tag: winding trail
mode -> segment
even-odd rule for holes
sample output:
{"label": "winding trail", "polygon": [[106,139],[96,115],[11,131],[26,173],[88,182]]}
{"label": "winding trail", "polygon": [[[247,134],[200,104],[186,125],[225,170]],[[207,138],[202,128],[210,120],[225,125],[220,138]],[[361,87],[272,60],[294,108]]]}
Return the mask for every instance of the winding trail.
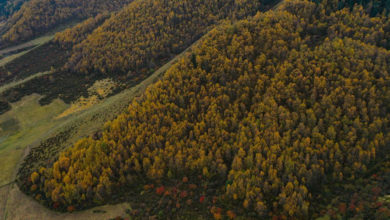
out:
{"label": "winding trail", "polygon": [[15,87],[19,85],[29,81],[35,78],[42,76],[47,75],[53,72],[49,71],[45,71],[47,72],[42,72],[34,74],[23,79],[16,81],[8,83],[2,86],[0,86],[0,94],[11,88]]}
{"label": "winding trail", "polygon": [[22,50],[26,48],[33,47],[40,45],[49,41],[53,39],[54,38],[54,34],[50,34],[52,35],[48,35],[37,38],[21,44],[5,48],[1,50],[0,51],[0,56],[3,56],[4,54],[13,53],[11,52]]}
{"label": "winding trail", "polygon": [[2,66],[15,59],[46,43],[52,40],[57,32],[60,32],[75,25],[79,22],[81,22],[79,20],[75,20],[65,24],[64,24],[58,27],[42,36],[36,38],[26,42],[20,43],[20,44],[1,49],[0,50],[0,57],[4,56],[4,57],[0,59],[0,66]]}

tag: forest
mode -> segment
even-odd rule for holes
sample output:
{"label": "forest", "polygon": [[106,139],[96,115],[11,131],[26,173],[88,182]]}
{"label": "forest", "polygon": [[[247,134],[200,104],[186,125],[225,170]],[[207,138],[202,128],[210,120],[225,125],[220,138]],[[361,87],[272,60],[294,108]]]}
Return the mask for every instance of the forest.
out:
{"label": "forest", "polygon": [[[90,19],[73,30],[57,36],[57,42],[68,47],[76,42],[66,68],[86,74],[96,71],[107,75],[116,73],[133,75],[149,71],[188,46],[208,30],[212,29],[198,47],[167,71],[162,79],[147,89],[143,96],[133,101],[128,110],[104,126],[100,132],[80,140],[60,154],[57,159],[31,173],[28,177],[19,180],[19,187],[37,200],[54,209],[72,211],[106,203],[129,192],[140,197],[147,191],[160,198],[156,212],[195,206],[207,211],[205,215],[216,219],[236,217],[274,219],[311,219],[323,215],[319,202],[330,203],[324,197],[326,192],[335,192],[335,186],[364,181],[375,166],[386,160],[390,144],[390,65],[390,21],[385,10],[376,13],[376,2],[350,6],[348,1],[307,1],[293,0],[285,1],[281,8],[249,17],[261,8],[257,1],[222,1],[202,0],[190,1],[136,0],[124,9],[106,20],[88,36],[82,33],[90,32],[96,23],[100,23],[105,17]],[[390,191],[379,189],[374,183],[371,194],[373,207],[364,208],[365,203],[354,198],[348,207],[342,202],[335,212],[327,213],[332,217],[375,219],[390,218],[390,203],[379,199]],[[375,182],[383,177],[374,176]]]}
{"label": "forest", "polygon": [[118,10],[123,6],[130,2],[130,0],[118,0],[114,1],[98,0],[90,0],[86,1],[82,0],[29,0],[21,6],[22,7],[7,20],[5,32],[1,38],[1,46],[18,43],[19,42],[29,40],[45,33],[57,26],[64,23],[77,20],[82,20],[101,13],[106,13]]}
{"label": "forest", "polygon": [[[119,10],[132,1],[128,0],[107,1],[103,0],[83,1],[65,0],[67,1],[49,0],[4,0],[0,2],[0,20],[6,21],[6,25],[1,30],[3,46],[6,45],[18,43],[46,33],[59,25],[76,20],[82,20],[93,17],[100,13],[107,13]],[[335,10],[339,10],[345,7],[353,8],[354,4],[360,4],[364,6],[366,12],[372,16],[383,13],[388,13],[390,10],[390,0],[362,0],[358,1],[346,0],[312,0],[313,2],[331,7]],[[256,4],[260,3],[264,6],[271,5],[279,1],[271,0],[262,0],[255,3]],[[264,10],[270,7],[263,7]],[[247,6],[251,6],[252,2]],[[253,9],[256,10],[256,5]],[[115,28],[119,31],[118,27]]]}
{"label": "forest", "polygon": [[66,66],[73,71],[87,74],[98,72],[107,75],[119,74],[131,77],[148,74],[174,56],[180,53],[223,19],[238,19],[253,15],[261,9],[266,7],[271,1],[258,1],[248,0],[238,1],[230,0],[226,1],[206,0],[174,0],[170,1],[160,0],[135,0],[124,9],[109,19],[84,40],[73,47],[72,55]]}
{"label": "forest", "polygon": [[62,32],[56,33],[55,38],[54,37],[53,42],[65,49],[72,49],[73,45],[75,45],[81,42],[87,38],[90,33],[98,27],[109,17],[109,13],[104,13],[102,14],[98,14],[97,16],[89,18],[71,28],[69,28]]}

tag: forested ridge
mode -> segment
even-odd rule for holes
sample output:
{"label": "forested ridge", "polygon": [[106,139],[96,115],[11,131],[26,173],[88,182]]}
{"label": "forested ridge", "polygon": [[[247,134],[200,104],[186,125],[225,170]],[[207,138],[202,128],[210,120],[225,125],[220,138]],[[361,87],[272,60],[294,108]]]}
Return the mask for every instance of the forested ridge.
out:
{"label": "forested ridge", "polygon": [[[115,11],[132,1],[129,0],[103,1],[102,0],[84,1],[76,1],[68,0],[64,1],[52,0],[34,0],[30,1],[22,0],[4,0],[0,2],[0,19],[7,22],[2,39],[2,44],[7,45],[30,39],[38,35],[42,34],[59,25],[72,19],[84,19],[95,15],[99,13]],[[321,3],[332,9],[337,10],[347,7],[351,8],[356,4],[360,4],[364,6],[367,13],[373,16],[382,13],[388,13],[390,8],[390,0],[363,0],[359,1],[345,0],[311,0],[316,3]],[[277,1],[271,0],[264,0],[260,3],[267,5]]]}
{"label": "forested ridge", "polygon": [[126,8],[110,18],[83,41],[73,47],[72,56],[69,61],[67,67],[74,71],[83,73],[98,72],[108,75],[117,74],[123,74],[131,76],[144,74],[160,66],[172,57],[178,54],[198,39],[212,27],[224,19],[238,19],[253,15],[274,1],[260,1],[248,0],[238,1],[230,0],[226,1],[206,0],[179,1],[175,0],[170,1],[160,0],[137,0],[129,4]]}
{"label": "forested ridge", "polygon": [[87,0],[89,1],[81,0],[30,0],[21,6],[21,8],[8,19],[6,25],[6,30],[1,39],[2,46],[27,40],[44,33],[57,26],[66,22],[77,19],[79,20],[94,16],[100,13],[111,12],[119,9],[130,2],[130,0],[117,0],[113,1],[99,0]]}
{"label": "forested ridge", "polygon": [[73,27],[65,30],[56,34],[53,40],[53,42],[58,44],[65,49],[72,49],[73,46],[81,42],[87,38],[89,34],[93,31],[99,26],[109,17],[109,13],[105,13],[101,14],[98,14],[97,16],[89,18]]}
{"label": "forested ridge", "polygon": [[[150,190],[156,185],[156,193],[167,199],[174,198],[178,209],[182,202],[191,207],[192,200],[201,204],[204,209],[211,205],[210,213],[218,220],[223,214],[229,217],[240,216],[268,218],[308,219],[321,214],[312,207],[324,190],[331,190],[333,185],[363,178],[371,166],[384,159],[390,143],[389,125],[390,91],[389,65],[390,59],[389,44],[390,20],[386,15],[370,16],[361,5],[340,10],[328,9],[327,5],[295,0],[285,2],[280,10],[258,13],[255,17],[214,28],[198,48],[167,71],[164,78],[149,88],[141,98],[133,101],[128,110],[106,125],[101,133],[82,139],[61,154],[55,162],[37,170],[21,182],[24,190],[51,207],[70,211],[102,203],[126,190],[138,190],[140,185],[148,183],[143,189]],[[94,69],[106,74],[115,71],[124,72],[146,67],[145,62],[182,49],[190,42],[175,45],[171,42],[190,41],[188,37],[204,33],[198,29],[213,23],[217,19],[182,20],[167,16],[166,5],[173,4],[196,19],[199,12],[225,11],[207,1],[137,1],[116,16],[150,15],[154,10],[160,12],[163,19],[146,16],[156,28],[149,28],[146,20],[130,20],[126,17],[120,22],[112,17],[96,30],[77,48],[82,56],[74,63],[76,68],[87,71]],[[389,202],[365,212],[354,208],[342,215],[352,217],[386,218],[381,210],[390,208]],[[176,198],[177,190],[168,185],[173,180],[180,180],[192,190],[201,185],[213,185],[213,195],[208,195],[206,190],[197,195],[182,190]],[[141,34],[150,33],[149,41],[136,40]],[[168,25],[159,26],[164,19],[171,21],[174,29]],[[103,50],[112,54],[99,53],[104,41],[108,46]],[[193,11],[185,6],[206,8]],[[177,28],[185,26],[189,31]],[[132,54],[127,57],[130,47]]]}

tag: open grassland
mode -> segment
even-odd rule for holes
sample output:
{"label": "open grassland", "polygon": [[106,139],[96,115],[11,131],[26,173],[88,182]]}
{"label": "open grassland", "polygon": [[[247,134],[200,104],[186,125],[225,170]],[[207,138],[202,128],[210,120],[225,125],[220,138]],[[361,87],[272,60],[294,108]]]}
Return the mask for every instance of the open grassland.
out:
{"label": "open grassland", "polygon": [[31,145],[45,137],[48,133],[58,122],[53,118],[67,108],[66,104],[60,100],[56,100],[50,104],[45,106],[40,106],[38,101],[41,97],[38,95],[31,95],[22,99],[21,101],[11,104],[12,109],[6,113],[0,116],[0,165],[1,169],[0,176],[0,186],[13,181],[16,167],[21,158],[26,147]]}

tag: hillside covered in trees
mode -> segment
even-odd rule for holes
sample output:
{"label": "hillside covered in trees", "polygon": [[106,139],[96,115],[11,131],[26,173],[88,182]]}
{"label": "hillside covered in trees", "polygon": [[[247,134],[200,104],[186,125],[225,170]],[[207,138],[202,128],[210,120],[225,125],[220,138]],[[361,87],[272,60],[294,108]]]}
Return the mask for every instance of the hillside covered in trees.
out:
{"label": "hillside covered in trees", "polygon": [[[148,89],[141,98],[133,101],[126,112],[107,124],[101,132],[79,141],[61,154],[55,162],[51,162],[18,181],[23,190],[52,208],[70,211],[104,203],[130,191],[139,198],[147,191],[154,191],[160,198],[157,210],[196,206],[202,210],[212,207],[208,213],[218,219],[223,215],[230,217],[239,216],[259,218],[306,219],[321,216],[320,210],[314,208],[326,192],[334,190],[333,186],[364,179],[370,169],[385,159],[390,145],[390,76],[390,21],[388,16],[381,14],[373,17],[361,6],[337,10],[324,3],[294,0],[287,1],[277,10],[264,13],[230,24],[226,22],[212,31],[192,53],[170,68],[162,79]],[[106,74],[117,72],[134,74],[161,61],[182,50],[219,20],[227,17],[244,18],[248,9],[250,13],[257,11],[257,1],[183,1],[137,0],[121,12],[112,17],[74,48],[75,53],[67,65],[82,72],[97,71]],[[388,218],[390,203],[383,202],[368,210],[353,206],[339,210],[342,217]],[[172,185],[177,180],[186,187],[179,189]],[[379,191],[373,203],[386,193]]]}
{"label": "hillside covered in trees", "polygon": [[6,25],[6,30],[1,39],[2,45],[5,45],[27,40],[44,33],[61,24],[74,20],[79,20],[94,16],[100,13],[116,11],[131,1],[129,0],[116,0],[114,1],[98,0],[31,0],[21,6],[21,8],[8,19]]}
{"label": "hillside covered in trees", "polygon": [[68,49],[72,49],[73,46],[81,42],[87,38],[89,34],[102,24],[109,16],[108,12],[107,13],[99,14],[97,16],[87,19],[71,28],[69,28],[63,31],[56,34],[53,40],[53,42],[59,45],[63,48]]}
{"label": "hillside covered in trees", "polygon": [[74,71],[83,73],[98,72],[108,75],[116,74],[139,75],[154,69],[181,52],[223,19],[238,19],[253,15],[261,9],[276,1],[258,1],[248,0],[238,1],[230,0],[226,1],[206,0],[174,0],[170,1],[160,0],[136,0],[123,10],[109,19],[79,44],[75,45],[70,59],[67,66]]}

